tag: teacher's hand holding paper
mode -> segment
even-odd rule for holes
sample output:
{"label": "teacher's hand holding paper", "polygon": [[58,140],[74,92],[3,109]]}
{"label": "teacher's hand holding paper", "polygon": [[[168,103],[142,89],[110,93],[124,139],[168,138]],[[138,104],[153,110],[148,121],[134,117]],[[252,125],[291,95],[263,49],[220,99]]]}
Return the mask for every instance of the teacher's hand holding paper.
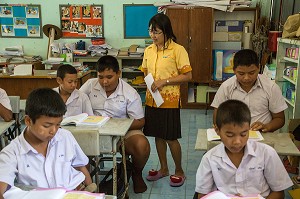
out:
{"label": "teacher's hand holding paper", "polygon": [[158,89],[162,87],[164,85],[162,84],[158,81],[155,85],[154,80],[154,79],[151,73],[149,73],[144,79],[146,83],[147,87],[151,94],[154,99],[155,102],[158,108],[161,104],[163,104],[164,101]]}

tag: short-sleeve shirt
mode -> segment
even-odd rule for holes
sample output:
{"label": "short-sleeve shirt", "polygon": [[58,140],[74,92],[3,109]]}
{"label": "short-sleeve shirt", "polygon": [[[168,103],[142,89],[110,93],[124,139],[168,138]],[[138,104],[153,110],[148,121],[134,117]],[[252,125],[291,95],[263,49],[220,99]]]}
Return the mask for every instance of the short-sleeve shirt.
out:
{"label": "short-sleeve shirt", "polygon": [[278,85],[274,82],[269,79],[264,75],[258,74],[257,80],[255,84],[248,93],[242,89],[240,85],[237,80],[236,75],[230,78],[224,82],[222,84],[218,90],[211,105],[213,108],[218,108],[221,103],[229,99],[234,99],[242,101],[247,104],[251,112],[251,124],[257,121],[264,123],[269,123],[272,119],[271,113],[278,113],[285,110],[288,107],[282,95],[282,93]]}
{"label": "short-sleeve shirt", "polygon": [[7,146],[0,152],[0,181],[1,181],[13,186],[15,178],[18,184],[26,185],[35,187],[46,188],[62,187],[71,190],[75,189],[78,185],[84,181],[85,177],[83,173],[73,168],[88,165],[88,159],[73,136],[69,131],[59,128],[55,136],[49,141],[46,157],[39,153],[25,140],[24,135],[25,130]]}
{"label": "short-sleeve shirt", "polygon": [[[158,49],[154,43],[145,49],[142,66],[142,71],[147,71],[148,74],[151,73],[155,81],[162,79],[167,79],[192,71],[189,59],[188,54],[184,47],[178,44],[171,40],[168,40],[165,45],[165,49]],[[165,85],[160,92],[165,102],[158,108],[178,108],[180,105],[180,85]],[[156,104],[151,94],[147,88],[146,96],[146,100],[145,104],[149,106],[156,107]]]}
{"label": "short-sleeve shirt", "polygon": [[[93,115],[93,112],[90,100],[86,94],[82,92],[77,89],[75,89],[71,94],[69,98],[67,99],[66,103],[67,111],[64,116],[65,117],[67,117],[77,115],[82,113],[86,113],[89,115]],[[59,93],[59,87],[55,88],[52,89]]]}
{"label": "short-sleeve shirt", "polygon": [[[12,110],[12,108],[10,102],[10,101],[5,90],[0,88],[0,104],[1,104],[7,109]],[[3,121],[3,119],[4,118],[0,117],[0,121]]]}
{"label": "short-sleeve shirt", "polygon": [[135,89],[123,80],[119,78],[119,82],[117,87],[115,91],[107,98],[106,92],[99,83],[98,78],[92,78],[85,82],[79,90],[87,94],[91,102],[94,114],[95,115],[99,115],[111,117],[116,118],[126,118],[139,119],[144,118],[144,112],[142,106],[142,102],[140,96]]}
{"label": "short-sleeve shirt", "polygon": [[268,145],[254,141],[248,140],[247,144],[246,144],[243,158],[238,168],[232,163],[225,151],[225,147],[223,143],[220,144],[208,151],[203,157],[197,171],[196,178],[196,186],[195,191],[203,194],[207,194],[215,190],[218,190],[226,194],[231,195],[241,194],[243,196],[247,196],[255,194],[259,194],[265,197],[269,195],[271,191],[282,191],[293,185],[293,184],[280,159],[278,155],[274,149]]}

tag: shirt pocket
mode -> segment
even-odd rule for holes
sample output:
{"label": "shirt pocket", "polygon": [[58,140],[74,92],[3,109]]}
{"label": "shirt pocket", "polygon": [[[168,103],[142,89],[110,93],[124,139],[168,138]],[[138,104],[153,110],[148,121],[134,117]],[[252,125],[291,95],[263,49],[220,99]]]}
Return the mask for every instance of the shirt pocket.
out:
{"label": "shirt pocket", "polygon": [[251,187],[256,186],[259,190],[261,186],[262,187],[264,180],[264,167],[262,166],[257,166],[253,167],[249,167],[247,168],[246,179],[246,183],[248,187]]}

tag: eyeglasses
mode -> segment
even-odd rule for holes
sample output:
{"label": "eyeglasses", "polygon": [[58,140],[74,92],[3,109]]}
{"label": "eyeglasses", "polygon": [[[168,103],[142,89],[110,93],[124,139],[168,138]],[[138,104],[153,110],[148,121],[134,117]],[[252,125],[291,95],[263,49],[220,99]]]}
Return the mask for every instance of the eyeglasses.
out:
{"label": "eyeglasses", "polygon": [[161,30],[161,32],[155,31],[149,29],[149,31],[148,29],[149,35],[153,35],[157,36],[163,33]]}

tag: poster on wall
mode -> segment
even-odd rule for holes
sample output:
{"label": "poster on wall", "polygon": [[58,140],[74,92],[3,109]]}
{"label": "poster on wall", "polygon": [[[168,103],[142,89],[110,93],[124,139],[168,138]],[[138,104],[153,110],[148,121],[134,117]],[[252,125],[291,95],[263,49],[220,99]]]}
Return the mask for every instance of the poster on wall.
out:
{"label": "poster on wall", "polygon": [[123,4],[124,25],[124,37],[125,39],[138,38],[150,38],[148,30],[148,25],[149,21],[158,11],[157,7],[151,4]]}
{"label": "poster on wall", "polygon": [[24,4],[0,4],[0,11],[1,37],[29,38],[42,38],[41,25],[41,9],[40,5]]}
{"label": "poster on wall", "polygon": [[60,5],[61,28],[63,35],[63,37],[68,38],[84,38],[95,37],[104,38],[103,19],[103,5],[92,5]]}

